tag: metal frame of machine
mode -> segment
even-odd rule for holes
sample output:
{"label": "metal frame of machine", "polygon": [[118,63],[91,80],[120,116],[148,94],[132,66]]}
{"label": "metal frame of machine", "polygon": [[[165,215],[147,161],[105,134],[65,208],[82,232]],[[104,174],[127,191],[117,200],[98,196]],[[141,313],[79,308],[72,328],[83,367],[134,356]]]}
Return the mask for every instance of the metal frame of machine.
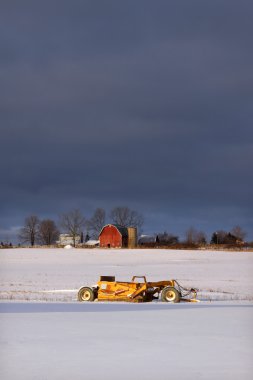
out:
{"label": "metal frame of machine", "polygon": [[[79,289],[78,294],[78,300],[82,302],[103,301],[109,301],[113,302],[117,301],[130,302],[150,302],[161,297],[162,302],[170,302],[177,303],[181,301],[192,302],[199,302],[196,298],[197,294],[197,290],[193,288],[189,289],[183,288],[175,279],[155,282],[147,282],[146,277],[144,276],[133,276],[131,282],[127,282],[115,281],[115,276],[101,276],[100,279],[96,285],[91,287],[84,286]],[[135,280],[137,279],[142,279],[141,282]]]}

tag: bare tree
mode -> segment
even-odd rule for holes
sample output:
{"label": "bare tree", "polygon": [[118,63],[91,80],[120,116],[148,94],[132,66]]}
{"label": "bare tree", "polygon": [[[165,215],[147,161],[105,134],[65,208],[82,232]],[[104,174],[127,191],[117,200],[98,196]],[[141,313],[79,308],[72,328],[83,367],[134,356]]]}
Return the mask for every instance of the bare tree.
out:
{"label": "bare tree", "polygon": [[73,245],[76,246],[76,243],[77,237],[81,235],[82,229],[84,227],[85,223],[85,219],[78,208],[73,210],[67,213],[61,215],[60,220],[60,225],[65,231],[67,233],[70,235],[73,241]]}
{"label": "bare tree", "polygon": [[38,240],[39,228],[39,222],[40,224],[38,217],[35,215],[31,215],[25,219],[24,225],[25,226],[21,228],[19,234],[19,240],[23,243],[28,243],[32,246],[34,246],[35,242]]}
{"label": "bare tree", "polygon": [[49,245],[50,245],[56,242],[56,241],[59,237],[59,230],[58,230],[54,221],[49,219],[45,219],[47,220],[42,220],[39,225],[39,238],[42,244]]}
{"label": "bare tree", "polygon": [[194,244],[195,242],[195,238],[196,230],[192,227],[190,227],[185,233],[185,242],[188,244]]}
{"label": "bare tree", "polygon": [[246,234],[241,227],[237,225],[238,226],[236,226],[231,230],[231,234],[235,236],[238,240],[244,241],[244,240],[246,236]]}
{"label": "bare tree", "polygon": [[118,224],[124,227],[134,227],[141,228],[144,222],[143,216],[141,214],[134,210],[132,210],[127,207],[115,207],[111,212],[110,216],[113,222],[113,223]]}
{"label": "bare tree", "polygon": [[91,219],[87,222],[87,226],[92,235],[92,237],[97,239],[99,235],[100,232],[105,224],[105,219],[106,215],[105,210],[101,208],[97,208],[94,213]]}
{"label": "bare tree", "polygon": [[207,237],[205,232],[201,231],[197,231],[196,238],[195,236],[196,242],[196,244],[206,244],[207,242]]}
{"label": "bare tree", "polygon": [[206,235],[204,232],[196,230],[195,228],[191,227],[186,231],[185,235],[186,237],[185,242],[188,244],[206,244]]}

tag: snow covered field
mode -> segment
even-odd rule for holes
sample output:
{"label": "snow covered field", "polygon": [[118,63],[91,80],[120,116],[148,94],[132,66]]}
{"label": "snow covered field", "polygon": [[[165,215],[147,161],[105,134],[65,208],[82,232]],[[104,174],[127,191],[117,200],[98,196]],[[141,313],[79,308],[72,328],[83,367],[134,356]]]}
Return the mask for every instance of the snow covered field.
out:
{"label": "snow covered field", "polygon": [[[253,252],[227,252],[148,250],[110,250],[18,249],[0,251],[1,284],[0,323],[0,378],[5,380],[16,379],[62,379],[108,380],[121,379],[163,380],[174,378],[178,380],[212,379],[251,379],[253,372],[252,358],[253,350]],[[82,285],[95,284],[100,275],[115,275],[116,279],[129,280],[132,275],[146,275],[150,281],[174,278],[184,285],[199,288],[200,304],[168,304],[156,302],[150,304],[76,303],[76,291]]]}
{"label": "snow covered field", "polygon": [[117,280],[130,280],[133,275],[146,275],[149,281],[176,278],[182,285],[199,288],[201,299],[224,300],[253,300],[253,252],[182,251],[162,250],[124,250],[74,249],[70,250],[60,249],[14,249],[10,250],[0,250],[0,256],[1,286],[0,299],[15,300],[68,301],[75,301],[78,288],[83,285],[90,285],[96,283],[100,275],[115,275]]}

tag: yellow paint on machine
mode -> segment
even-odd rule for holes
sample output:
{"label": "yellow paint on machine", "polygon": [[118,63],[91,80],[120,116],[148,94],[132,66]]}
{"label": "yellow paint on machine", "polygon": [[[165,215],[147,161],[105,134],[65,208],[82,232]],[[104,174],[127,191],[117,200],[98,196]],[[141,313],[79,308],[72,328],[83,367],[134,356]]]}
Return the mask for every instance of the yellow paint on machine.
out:
{"label": "yellow paint on machine", "polygon": [[[196,290],[192,288],[185,294],[193,294],[193,298],[186,298],[181,291],[182,289],[186,290],[175,280],[169,280],[154,282],[148,282],[145,276],[134,276],[130,282],[116,281],[114,276],[101,276],[95,287],[83,287],[79,289],[78,296],[79,301],[104,301],[141,302],[150,302],[155,299],[158,299],[160,294],[162,301],[176,303],[181,301],[196,302]],[[141,279],[141,281],[136,281],[137,279]]]}

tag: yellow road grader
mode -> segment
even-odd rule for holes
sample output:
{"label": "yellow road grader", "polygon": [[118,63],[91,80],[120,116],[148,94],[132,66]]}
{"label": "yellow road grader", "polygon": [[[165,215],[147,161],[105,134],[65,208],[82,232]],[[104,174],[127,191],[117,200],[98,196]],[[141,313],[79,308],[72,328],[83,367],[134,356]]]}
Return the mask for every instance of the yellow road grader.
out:
{"label": "yellow road grader", "polygon": [[[176,280],[172,280],[153,282],[147,282],[146,277],[144,276],[133,276],[131,282],[127,282],[115,281],[115,276],[101,276],[100,279],[95,286],[89,287],[85,286],[80,288],[78,292],[78,300],[82,302],[102,301],[144,302],[150,302],[161,297],[162,302],[168,302],[177,303],[181,301],[192,302],[199,302],[196,298],[197,294],[197,290],[192,288],[188,289],[183,288]],[[138,279],[142,281],[135,281]]]}

